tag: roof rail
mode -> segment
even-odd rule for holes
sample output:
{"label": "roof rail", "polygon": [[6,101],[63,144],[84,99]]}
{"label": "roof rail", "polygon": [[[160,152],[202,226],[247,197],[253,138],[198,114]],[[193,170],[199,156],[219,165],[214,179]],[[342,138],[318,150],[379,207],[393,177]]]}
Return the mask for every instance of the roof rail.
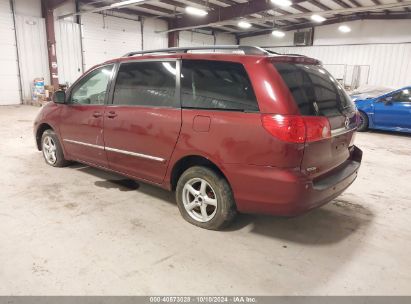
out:
{"label": "roof rail", "polygon": [[189,51],[206,50],[236,50],[243,51],[244,55],[269,55],[273,51],[267,51],[262,48],[254,46],[230,45],[218,45],[216,46],[211,46],[189,47],[177,47],[161,49],[142,51],[138,51],[127,53],[122,57],[129,57],[137,55],[151,54],[156,53],[188,53]]}

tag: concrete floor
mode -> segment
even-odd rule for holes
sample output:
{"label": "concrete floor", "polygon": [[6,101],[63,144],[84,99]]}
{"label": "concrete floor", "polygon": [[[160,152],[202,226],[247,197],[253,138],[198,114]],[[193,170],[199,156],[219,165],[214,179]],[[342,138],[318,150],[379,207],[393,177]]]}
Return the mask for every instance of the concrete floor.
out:
{"label": "concrete floor", "polygon": [[67,168],[57,169],[47,166],[35,148],[32,133],[32,122],[39,108],[25,106],[0,107],[0,165],[0,295],[27,295],[98,295],[179,294],[324,295],[402,295],[411,294],[411,197],[409,193],[411,172],[411,136],[373,132],[357,134],[357,144],[364,152],[363,166],[356,182],[341,196],[326,206],[301,217],[290,219],[261,216],[241,215],[230,230],[222,232],[205,231],[186,223],[180,216],[172,194],[145,184],[128,181],[121,177],[77,164]]}

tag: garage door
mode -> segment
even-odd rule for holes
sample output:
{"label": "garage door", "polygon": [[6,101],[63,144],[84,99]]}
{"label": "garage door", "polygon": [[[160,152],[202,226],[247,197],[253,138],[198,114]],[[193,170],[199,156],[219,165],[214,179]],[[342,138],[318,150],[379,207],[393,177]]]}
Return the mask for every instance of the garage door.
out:
{"label": "garage door", "polygon": [[87,14],[82,16],[81,21],[81,27],[83,50],[83,55],[85,70],[86,70],[97,64],[113,58],[121,56],[128,52],[139,50],[141,50],[141,27],[140,22],[131,20],[108,16],[104,16],[100,14]]}
{"label": "garage door", "polygon": [[18,66],[16,46],[14,24],[9,0],[0,0],[0,67],[1,65],[0,74],[0,105],[20,104],[20,96],[19,83]]}
{"label": "garage door", "polygon": [[82,56],[80,36],[80,25],[73,22],[59,21],[55,21],[56,49],[58,68],[59,83],[64,84],[71,85],[81,76],[83,67],[82,66]]}

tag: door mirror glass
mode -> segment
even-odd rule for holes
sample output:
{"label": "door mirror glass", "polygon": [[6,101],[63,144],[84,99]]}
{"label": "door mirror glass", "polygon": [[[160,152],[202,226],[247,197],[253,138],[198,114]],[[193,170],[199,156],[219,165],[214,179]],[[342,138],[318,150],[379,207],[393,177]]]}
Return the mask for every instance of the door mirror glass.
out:
{"label": "door mirror glass", "polygon": [[56,91],[53,96],[53,101],[56,103],[60,104],[64,104],[66,99],[66,95],[65,91]]}

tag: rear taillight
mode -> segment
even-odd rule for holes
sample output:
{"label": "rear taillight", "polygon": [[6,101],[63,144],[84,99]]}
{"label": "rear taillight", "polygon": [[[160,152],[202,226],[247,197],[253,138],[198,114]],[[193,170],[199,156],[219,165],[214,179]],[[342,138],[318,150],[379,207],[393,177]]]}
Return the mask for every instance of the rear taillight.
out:
{"label": "rear taillight", "polygon": [[279,139],[287,142],[300,143],[316,141],[331,137],[330,123],[326,117],[316,116],[285,115],[273,115],[263,114],[261,119],[264,128],[272,135]]}
{"label": "rear taillight", "polygon": [[329,138],[331,137],[331,129],[330,124],[328,118],[320,116],[303,116],[304,121],[306,126],[306,141],[311,142]]}

